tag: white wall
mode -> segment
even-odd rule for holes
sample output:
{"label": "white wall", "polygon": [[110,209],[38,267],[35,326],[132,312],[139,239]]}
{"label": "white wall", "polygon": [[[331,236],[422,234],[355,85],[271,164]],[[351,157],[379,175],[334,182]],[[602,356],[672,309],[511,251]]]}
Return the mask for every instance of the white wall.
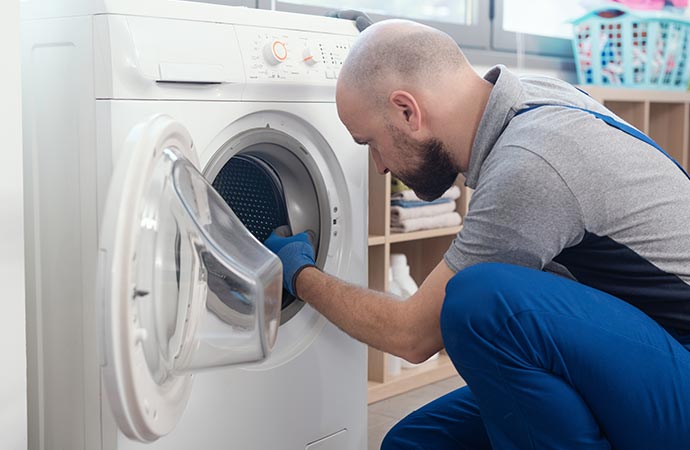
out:
{"label": "white wall", "polygon": [[24,286],[23,210],[22,181],[21,89],[19,11],[20,0],[3,0],[0,4],[0,53],[3,61],[0,73],[0,158],[0,299],[2,306],[0,317],[0,415],[0,447],[4,450],[26,449],[27,444],[25,311]]}

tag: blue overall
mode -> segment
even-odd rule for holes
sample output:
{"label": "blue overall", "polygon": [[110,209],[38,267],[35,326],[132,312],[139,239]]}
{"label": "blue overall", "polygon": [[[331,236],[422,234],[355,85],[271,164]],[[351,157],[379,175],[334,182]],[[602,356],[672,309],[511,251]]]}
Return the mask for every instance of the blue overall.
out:
{"label": "blue overall", "polygon": [[[396,425],[384,439],[382,450],[481,449],[550,449],[690,450],[690,335],[681,336],[663,328],[637,308],[611,295],[559,276],[527,268],[497,263],[483,263],[461,270],[448,283],[440,320],[445,347],[454,365],[468,385],[444,396],[415,411]],[[609,124],[663,151],[657,144],[639,131],[608,116],[585,110]],[[542,105],[537,105],[517,113],[524,113]]]}

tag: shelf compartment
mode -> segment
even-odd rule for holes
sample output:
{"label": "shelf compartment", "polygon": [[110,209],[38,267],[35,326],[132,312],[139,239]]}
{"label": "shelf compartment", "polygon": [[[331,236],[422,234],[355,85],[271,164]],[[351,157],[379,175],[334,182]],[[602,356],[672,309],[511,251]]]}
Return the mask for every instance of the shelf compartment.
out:
{"label": "shelf compartment", "polygon": [[686,121],[686,105],[675,103],[666,103],[652,102],[650,105],[650,119],[649,136],[655,141],[675,160],[682,165],[685,163],[684,158],[684,149],[685,145],[683,133],[678,131],[683,129],[683,126]]}
{"label": "shelf compartment", "polygon": [[606,100],[602,103],[618,116],[631,125],[646,134],[648,134],[649,132],[650,105],[648,101],[618,101]]}
{"label": "shelf compartment", "polygon": [[387,290],[388,279],[389,255],[389,249],[387,245],[379,245],[369,247],[368,252],[368,288],[384,292]]}
{"label": "shelf compartment", "polygon": [[448,356],[442,352],[437,360],[427,362],[413,368],[407,369],[402,369],[400,374],[395,376],[389,376],[384,383],[372,381],[368,381],[368,403],[371,404],[409,391],[423,386],[455,376],[459,376]]}
{"label": "shelf compartment", "polygon": [[459,226],[418,231],[407,233],[391,233],[389,237],[389,242],[394,243],[404,242],[416,240],[432,238],[436,237],[456,235],[462,229],[462,225]]}
{"label": "shelf compartment", "polygon": [[369,384],[379,385],[387,383],[390,377],[390,376],[387,372],[387,354],[370,346],[368,348],[368,374],[367,378]]}
{"label": "shelf compartment", "polygon": [[421,285],[426,278],[442,260],[451,245],[456,234],[447,234],[421,240],[415,240],[398,242],[390,244],[390,254],[401,253],[406,255],[408,264],[410,268],[410,274],[417,284]]}

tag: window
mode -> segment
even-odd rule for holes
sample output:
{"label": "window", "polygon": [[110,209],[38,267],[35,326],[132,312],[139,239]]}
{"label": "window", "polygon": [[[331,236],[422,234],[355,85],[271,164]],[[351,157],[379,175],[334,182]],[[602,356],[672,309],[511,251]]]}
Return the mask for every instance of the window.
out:
{"label": "window", "polygon": [[258,8],[317,14],[324,14],[330,11],[342,9],[355,9],[363,11],[370,15],[374,21],[390,18],[408,18],[430,25],[443,31],[454,37],[460,45],[478,48],[488,48],[490,39],[489,24],[489,2],[485,0],[390,0],[386,2],[365,0],[259,0]]}
{"label": "window", "polygon": [[362,10],[372,14],[385,15],[421,20],[430,20],[461,24],[471,24],[473,20],[472,10],[474,5],[472,1],[454,0],[401,0],[386,2],[363,0],[347,0],[340,2],[336,0],[288,0],[283,3],[289,3],[295,5],[319,6],[331,9],[349,9]]}
{"label": "window", "polygon": [[568,21],[586,13],[586,9],[579,1],[567,0],[495,0],[495,7],[496,13],[493,23],[493,45],[496,50],[502,50],[515,51],[522,50],[529,53],[558,56],[572,56],[571,38],[572,28]]}
{"label": "window", "polygon": [[588,10],[579,4],[579,2],[569,1],[539,0],[530,0],[529,4],[523,0],[504,0],[503,29],[507,31],[565,39],[570,39],[572,35],[572,27],[568,20],[584,15]]}

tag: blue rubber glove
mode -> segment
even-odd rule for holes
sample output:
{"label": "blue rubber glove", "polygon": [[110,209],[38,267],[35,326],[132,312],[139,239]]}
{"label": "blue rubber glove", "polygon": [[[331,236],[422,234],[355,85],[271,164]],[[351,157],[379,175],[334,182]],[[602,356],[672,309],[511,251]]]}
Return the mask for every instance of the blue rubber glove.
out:
{"label": "blue rubber glove", "polygon": [[315,234],[311,231],[306,231],[293,236],[288,236],[289,232],[288,227],[284,226],[277,229],[268,237],[264,243],[266,247],[278,256],[282,263],[283,267],[283,285],[286,290],[297,298],[295,284],[297,277],[302,270],[308,267],[316,267],[315,263],[314,250],[312,242]]}
{"label": "blue rubber glove", "polygon": [[365,13],[361,11],[355,10],[341,10],[337,11],[329,12],[326,16],[343,19],[350,20],[354,21],[357,29],[361,32],[370,26],[373,22],[369,16]]}

